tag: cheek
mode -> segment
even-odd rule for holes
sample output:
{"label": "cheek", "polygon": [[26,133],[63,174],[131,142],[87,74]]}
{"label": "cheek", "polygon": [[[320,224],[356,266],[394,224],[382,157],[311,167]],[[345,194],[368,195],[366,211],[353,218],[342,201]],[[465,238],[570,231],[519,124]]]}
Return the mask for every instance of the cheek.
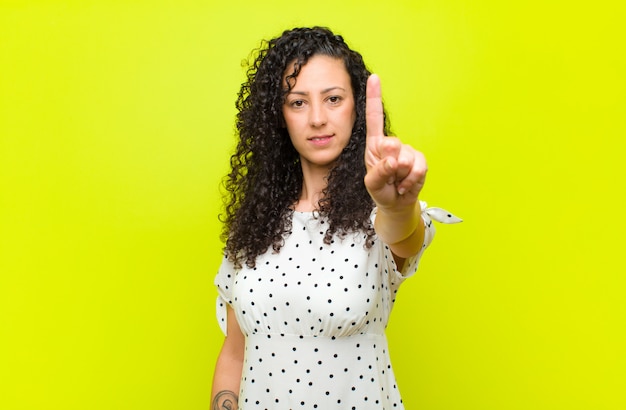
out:
{"label": "cheek", "polygon": [[352,127],[355,124],[357,115],[356,114],[356,107],[354,101],[351,101],[349,105],[349,106],[346,107],[349,112],[345,114],[350,118],[349,121]]}
{"label": "cheek", "polygon": [[288,131],[293,130],[298,127],[298,124],[297,117],[293,115],[291,115],[287,112],[283,112],[282,120],[285,127]]}
{"label": "cheek", "polygon": [[351,130],[352,130],[356,122],[356,112],[353,107],[345,115],[347,119],[347,123],[350,129]]}

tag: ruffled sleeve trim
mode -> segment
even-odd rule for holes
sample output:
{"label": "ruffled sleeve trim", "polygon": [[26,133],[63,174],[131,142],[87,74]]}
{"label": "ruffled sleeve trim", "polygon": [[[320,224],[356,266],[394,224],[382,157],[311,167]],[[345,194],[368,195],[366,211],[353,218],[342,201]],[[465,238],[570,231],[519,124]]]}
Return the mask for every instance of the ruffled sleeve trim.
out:
{"label": "ruffled sleeve trim", "polygon": [[458,223],[462,222],[462,219],[441,208],[435,207],[427,207],[427,203],[423,201],[420,201],[422,216],[426,222],[426,218],[434,220],[441,223],[451,224]]}
{"label": "ruffled sleeve trim", "polygon": [[232,304],[232,290],[235,274],[234,266],[225,256],[215,278],[214,283],[217,289],[218,293],[216,301],[216,314],[219,326],[225,336],[227,335],[227,306]]}
{"label": "ruffled sleeve trim", "polygon": [[218,295],[216,302],[216,314],[218,321],[219,326],[224,336],[227,336],[227,304],[222,297]]}

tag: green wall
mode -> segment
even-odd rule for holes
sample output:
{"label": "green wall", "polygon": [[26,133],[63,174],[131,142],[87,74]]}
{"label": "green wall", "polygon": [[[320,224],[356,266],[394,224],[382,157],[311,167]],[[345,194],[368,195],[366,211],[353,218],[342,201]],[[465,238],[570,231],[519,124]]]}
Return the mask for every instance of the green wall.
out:
{"label": "green wall", "polygon": [[208,409],[213,364],[222,340],[214,315],[213,276],[220,262],[219,185],[233,144],[234,102],[244,75],[241,62],[259,42],[295,25],[328,25],[362,53],[371,69],[379,74],[395,134],[425,153],[431,169],[423,197],[430,205],[444,207],[466,220],[462,225],[440,227],[417,275],[403,286],[389,329],[392,357],[408,410],[626,409],[626,329],[624,244],[625,108],[624,10],[620,2],[486,1],[222,1],[1,1],[0,6],[0,409],[47,409],[69,410]]}

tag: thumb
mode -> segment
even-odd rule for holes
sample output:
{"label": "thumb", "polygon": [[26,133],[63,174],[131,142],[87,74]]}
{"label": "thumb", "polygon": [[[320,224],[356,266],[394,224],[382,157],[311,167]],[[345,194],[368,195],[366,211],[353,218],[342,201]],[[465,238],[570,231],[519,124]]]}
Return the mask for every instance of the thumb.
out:
{"label": "thumb", "polygon": [[387,157],[382,160],[374,164],[368,171],[364,179],[365,186],[370,193],[380,191],[388,185],[395,183],[395,176],[397,168],[397,161],[392,157]]}

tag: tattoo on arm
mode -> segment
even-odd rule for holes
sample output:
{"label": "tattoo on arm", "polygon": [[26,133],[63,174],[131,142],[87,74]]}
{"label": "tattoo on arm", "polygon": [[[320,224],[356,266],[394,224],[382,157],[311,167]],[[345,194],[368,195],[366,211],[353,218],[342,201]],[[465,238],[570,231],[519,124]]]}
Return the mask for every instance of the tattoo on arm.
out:
{"label": "tattoo on arm", "polygon": [[212,403],[211,410],[238,410],[238,396],[231,391],[223,390],[216,394]]}

